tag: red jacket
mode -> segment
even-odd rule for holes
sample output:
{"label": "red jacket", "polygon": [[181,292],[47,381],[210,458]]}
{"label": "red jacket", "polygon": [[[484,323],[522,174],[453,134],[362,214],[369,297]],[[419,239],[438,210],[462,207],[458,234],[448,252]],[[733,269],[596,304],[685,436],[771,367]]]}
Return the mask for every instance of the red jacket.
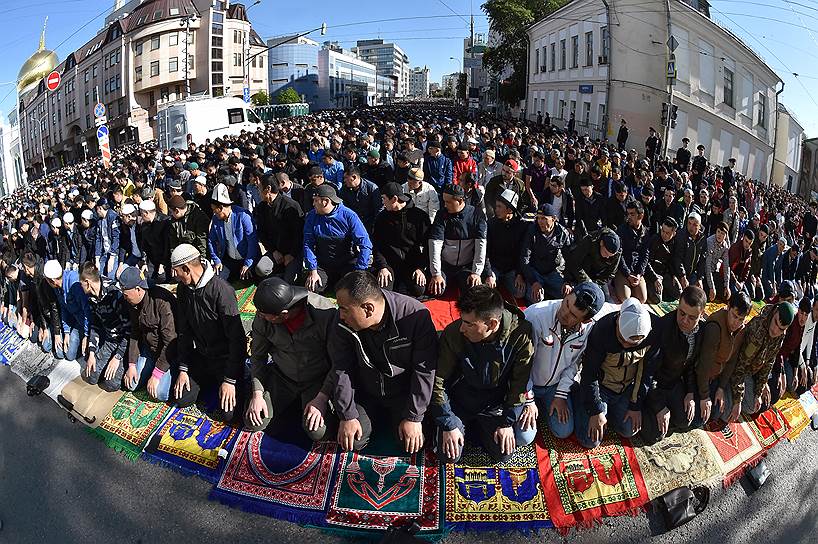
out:
{"label": "red jacket", "polygon": [[464,160],[458,158],[453,161],[453,182],[455,185],[459,184],[460,177],[463,172],[471,172],[475,174],[477,173],[477,164],[473,158],[470,157]]}

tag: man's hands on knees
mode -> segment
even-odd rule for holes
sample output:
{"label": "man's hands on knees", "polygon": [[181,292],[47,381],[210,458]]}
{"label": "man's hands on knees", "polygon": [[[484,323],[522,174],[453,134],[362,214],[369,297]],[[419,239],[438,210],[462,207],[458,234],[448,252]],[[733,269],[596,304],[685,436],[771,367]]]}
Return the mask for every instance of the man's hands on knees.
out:
{"label": "man's hands on knees", "polygon": [[352,419],[350,420],[341,420],[339,423],[337,441],[343,451],[353,451],[355,441],[362,439],[362,428],[359,419]]}
{"label": "man's hands on knees", "polygon": [[262,425],[264,419],[270,416],[269,415],[267,405],[263,397],[263,391],[259,390],[253,392],[246,411],[245,417],[253,426],[258,427]]}
{"label": "man's hands on knees", "polygon": [[305,423],[308,431],[313,432],[317,430],[325,425],[324,416],[327,408],[328,398],[326,394],[319,392],[316,397],[307,403],[304,410]]}

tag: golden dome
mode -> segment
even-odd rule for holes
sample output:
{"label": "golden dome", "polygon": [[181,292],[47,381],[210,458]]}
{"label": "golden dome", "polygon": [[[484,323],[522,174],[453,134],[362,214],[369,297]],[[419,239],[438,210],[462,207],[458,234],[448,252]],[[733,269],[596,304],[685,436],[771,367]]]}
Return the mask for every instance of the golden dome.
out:
{"label": "golden dome", "polygon": [[22,93],[27,90],[38,84],[40,80],[47,76],[58,64],[58,59],[56,53],[50,50],[45,49],[45,24],[44,26],[38,50],[25,62],[18,73],[17,84],[18,92]]}

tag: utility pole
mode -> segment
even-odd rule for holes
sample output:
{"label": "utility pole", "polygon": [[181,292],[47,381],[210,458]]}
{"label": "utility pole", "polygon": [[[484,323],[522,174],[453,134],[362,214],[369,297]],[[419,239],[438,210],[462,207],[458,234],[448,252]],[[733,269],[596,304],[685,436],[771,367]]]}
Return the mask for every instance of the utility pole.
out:
{"label": "utility pole", "polygon": [[185,84],[185,98],[189,97],[191,93],[190,85],[189,72],[190,68],[189,63],[189,55],[188,50],[190,39],[190,25],[197,21],[197,17],[194,15],[189,15],[180,20],[180,26],[185,28],[184,60]]}
{"label": "utility pole", "polygon": [[675,56],[672,45],[673,41],[671,20],[670,1],[665,0],[666,8],[668,43],[668,57],[666,75],[668,98],[668,115],[663,130],[663,145],[661,151],[662,157],[667,155],[669,137],[673,114],[673,85],[675,81],[675,73],[671,74],[670,66],[675,66]]}

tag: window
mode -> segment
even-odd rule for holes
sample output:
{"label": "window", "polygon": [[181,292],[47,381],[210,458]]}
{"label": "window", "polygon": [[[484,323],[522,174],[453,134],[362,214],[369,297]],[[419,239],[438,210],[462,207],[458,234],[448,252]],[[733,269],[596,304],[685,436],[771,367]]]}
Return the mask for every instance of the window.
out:
{"label": "window", "polygon": [[242,66],[242,54],[240,53],[234,53],[233,58],[233,66],[237,67]]}
{"label": "window", "polygon": [[169,98],[169,88],[166,86],[160,88],[160,96],[162,100],[168,100]]}
{"label": "window", "polygon": [[90,115],[88,114],[86,114],[85,119],[85,123],[86,129],[90,128]]}
{"label": "window", "polygon": [[575,100],[571,100],[570,103],[570,114],[572,114],[576,115],[576,108],[577,104]]}
{"label": "window", "polygon": [[86,70],[84,72],[84,82],[86,82],[86,84],[89,80],[89,72],[90,71]]}
{"label": "window", "polygon": [[161,40],[161,36],[157,35],[151,38],[151,51],[156,50],[160,48]]}
{"label": "window", "polygon": [[535,51],[535,73],[539,73],[540,71],[540,51],[538,47]]}
{"label": "window", "polygon": [[723,100],[724,104],[730,107],[734,107],[734,102],[733,83],[734,75],[732,71],[725,67],[724,72]]}
{"label": "window", "polygon": [[152,61],[150,67],[150,73],[151,77],[155,77],[159,75],[159,62],[158,60],[156,61]]}
{"label": "window", "polygon": [[142,53],[143,47],[143,43],[142,41],[135,43],[135,56],[140,56]]}
{"label": "window", "polygon": [[94,64],[92,67],[92,77],[95,78],[97,77],[98,73],[98,65]]}
{"label": "window", "polygon": [[178,71],[178,57],[171,57],[169,60],[169,72],[173,73]]}
{"label": "window", "polygon": [[609,48],[609,42],[610,38],[608,28],[607,26],[601,28],[601,39],[602,59],[600,64],[608,64]]}
{"label": "window", "polygon": [[193,45],[195,41],[195,33],[191,33],[188,33],[188,43],[189,45]]}
{"label": "window", "polygon": [[223,45],[223,38],[221,37],[213,36],[211,42],[212,46],[215,47],[222,47]]}
{"label": "window", "polygon": [[559,104],[559,109],[558,111],[560,120],[565,118],[564,112],[565,108],[565,101],[560,99]]}
{"label": "window", "polygon": [[222,36],[223,34],[223,25],[221,24],[213,23],[212,26],[212,33],[213,35]]}
{"label": "window", "polygon": [[759,92],[759,104],[757,125],[763,128],[767,128],[767,97],[763,92]]}
{"label": "window", "polygon": [[149,94],[149,105],[152,106],[155,104],[155,96],[153,91],[152,90]]}
{"label": "window", "polygon": [[550,46],[550,70],[552,71],[556,70],[556,43],[552,43]]}
{"label": "window", "polygon": [[110,91],[110,82],[109,80],[105,80],[104,85],[104,94],[108,94]]}
{"label": "window", "polygon": [[578,36],[571,37],[572,55],[572,59],[571,68],[578,68],[578,59],[579,53],[578,49],[579,47]]}
{"label": "window", "polygon": [[258,67],[260,68],[264,68],[264,58],[263,56],[259,56],[258,59]]}
{"label": "window", "polygon": [[195,67],[194,60],[194,56],[192,55],[188,55],[187,69],[189,70],[193,70]]}
{"label": "window", "polygon": [[560,41],[560,49],[561,55],[560,70],[564,70],[566,67],[566,39],[565,41],[564,39]]}
{"label": "window", "polygon": [[169,8],[169,16],[175,16],[179,15],[179,8]]}
{"label": "window", "polygon": [[252,57],[251,64],[252,68],[256,68],[256,58],[258,57]]}
{"label": "window", "polygon": [[214,73],[213,75],[212,73],[212,83],[215,85],[219,85],[223,84],[223,74],[218,74]]}
{"label": "window", "polygon": [[214,13],[213,16],[212,20],[217,23],[223,23],[224,19],[224,14],[220,13]]}
{"label": "window", "polygon": [[84,95],[84,102],[85,106],[89,106],[90,100],[90,96],[88,91],[86,91]]}
{"label": "window", "polygon": [[590,125],[590,112],[591,106],[590,102],[584,102],[583,105],[583,123],[586,127]]}
{"label": "window", "polygon": [[212,58],[215,59],[222,59],[223,57],[223,50],[221,49],[213,49],[212,52]]}
{"label": "window", "polygon": [[593,54],[594,50],[593,43],[593,32],[587,32],[585,35],[585,44],[586,48],[585,61],[585,66],[593,66]]}
{"label": "window", "polygon": [[169,46],[174,46],[178,45],[178,32],[174,32],[169,34]]}
{"label": "window", "polygon": [[142,80],[142,67],[140,66],[135,68],[135,82],[141,82]]}
{"label": "window", "polygon": [[229,124],[235,124],[244,122],[244,110],[241,108],[230,108],[227,110],[228,116],[228,120]]}

